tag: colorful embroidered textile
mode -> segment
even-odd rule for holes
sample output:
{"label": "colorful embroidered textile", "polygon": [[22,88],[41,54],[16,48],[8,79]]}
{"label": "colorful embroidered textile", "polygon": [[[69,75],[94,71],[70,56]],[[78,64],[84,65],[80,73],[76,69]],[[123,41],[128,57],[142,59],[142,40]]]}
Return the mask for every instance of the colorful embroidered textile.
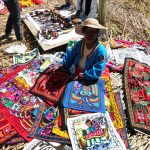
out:
{"label": "colorful embroidered textile", "polygon": [[33,112],[37,110],[40,104],[40,103],[37,98],[29,94],[25,93],[25,95],[22,95],[21,98],[18,99],[20,100],[8,98],[1,98],[1,102],[0,107],[2,113],[7,119],[12,126],[16,129],[18,133],[22,136],[28,141],[32,140],[29,138],[28,137],[28,133],[30,130],[36,117],[34,113]]}
{"label": "colorful embroidered textile", "polygon": [[110,78],[110,72],[108,68],[105,68],[100,78],[102,77],[106,77]]}
{"label": "colorful embroidered textile", "polygon": [[117,107],[117,105],[115,101],[113,90],[111,84],[110,78],[106,76],[103,76],[102,79],[104,79],[106,84],[105,85],[105,90],[106,88],[105,95],[105,103],[107,110],[109,113],[112,120],[113,124],[116,129],[123,128],[124,126],[122,121],[121,116]]}
{"label": "colorful embroidered textile", "polygon": [[39,5],[44,3],[44,0],[32,0],[35,4],[39,4]]}
{"label": "colorful embroidered textile", "polygon": [[25,144],[26,140],[22,137],[20,137],[22,136],[18,134],[11,139],[4,143],[4,145],[15,145],[13,144],[23,143],[24,142]]}
{"label": "colorful embroidered textile", "polygon": [[22,119],[19,119],[13,115],[10,114],[9,109],[8,109],[1,104],[0,103],[0,108],[2,112],[2,113],[6,118],[7,116],[7,119],[16,130],[16,131],[22,135],[27,141],[31,141],[33,139],[27,138],[27,134],[28,135],[26,130],[22,125],[21,123],[23,123],[19,121]]}
{"label": "colorful embroidered textile", "polygon": [[124,80],[123,78],[124,84],[124,88],[126,100],[126,106],[128,114],[129,120],[131,127],[138,129],[141,131],[145,132],[148,134],[150,134],[150,67],[147,65],[133,59],[129,59],[129,58],[125,60],[124,76]]}
{"label": "colorful embroidered textile", "polygon": [[31,6],[34,4],[38,4],[39,5],[44,4],[44,0],[19,0],[19,2],[22,7],[26,7]]}
{"label": "colorful embroidered textile", "polygon": [[13,58],[13,63],[15,64],[19,64],[26,63],[30,61],[35,58],[38,58],[40,55],[39,50],[36,48],[30,52],[25,53],[21,55],[14,55]]}
{"label": "colorful embroidered textile", "polygon": [[33,72],[39,72],[39,69],[41,64],[41,60],[37,59],[35,59],[25,64],[19,65],[14,65],[10,67],[0,68],[0,84],[6,81],[6,80],[10,80],[10,79],[15,77],[15,75],[16,77],[18,73],[25,69],[27,69]]}
{"label": "colorful embroidered textile", "polygon": [[117,39],[114,41],[118,44],[122,45],[122,47],[132,47],[136,44],[137,44],[144,47],[148,47],[148,42],[144,41],[138,41],[137,43],[123,40],[119,39]]}
{"label": "colorful embroidered textile", "polygon": [[124,66],[122,65],[117,66],[116,64],[111,61],[109,61],[108,63],[107,61],[106,67],[112,72],[118,72],[122,73],[123,69]]}
{"label": "colorful embroidered textile", "polygon": [[31,0],[19,0],[20,5],[23,7],[27,7],[33,5],[33,1]]}
{"label": "colorful embroidered textile", "polygon": [[[28,141],[32,140],[29,138],[27,138],[28,132],[29,132],[36,117],[32,112],[34,111],[32,110],[38,109],[38,108],[41,103],[36,97],[29,93],[30,86],[23,77],[20,71],[17,76],[10,80],[11,79],[7,79],[7,83],[0,87],[0,108],[3,114],[17,131]],[[34,64],[27,66],[30,67]]]}
{"label": "colorful embroidered textile", "polygon": [[[66,139],[68,138],[63,138],[59,136],[56,135],[56,132],[58,132],[61,134],[63,134],[58,131],[58,127],[57,130],[53,131],[54,134],[51,133],[53,127],[56,127],[56,123],[58,126],[58,120],[56,121],[55,119],[57,115],[56,110],[56,108],[52,107],[52,106],[47,109],[46,109],[43,104],[43,107],[42,105],[37,113],[37,117],[31,130],[29,134],[29,137],[35,137],[42,140],[47,141],[63,143],[70,143],[70,140]],[[67,137],[69,138],[68,135]]]}
{"label": "colorful embroidered textile", "polygon": [[0,73],[0,84],[11,78],[12,78],[17,75],[17,73],[23,70],[27,65],[27,64],[23,65],[19,65],[21,66],[15,65],[11,67],[9,67],[1,68]]}
{"label": "colorful embroidered textile", "polygon": [[54,72],[50,69],[48,67],[48,69],[44,71],[42,75],[40,75],[32,89],[31,88],[30,92],[44,99],[48,100],[52,102],[57,103],[59,102],[62,94],[64,90],[69,79],[69,74],[66,73],[58,70]]}
{"label": "colorful embroidered textile", "polygon": [[63,102],[63,106],[67,108],[71,108],[71,109],[87,111],[92,112],[105,112],[104,95],[104,80],[100,80],[96,83],[91,85],[89,84],[84,85],[84,83],[80,83],[79,81],[73,81],[69,83],[68,84],[66,88],[66,89]]}
{"label": "colorful embroidered textile", "polygon": [[48,105],[44,107],[44,103],[43,105],[40,109],[39,111],[43,112],[41,113],[35,112],[37,117],[37,118],[34,123],[33,127],[29,135],[29,136],[33,136],[34,138],[34,136],[38,137],[38,135],[40,135],[44,136],[50,134],[53,126],[54,125],[54,121],[57,115],[57,109],[55,107],[51,106]]}
{"label": "colorful embroidered textile", "polygon": [[1,108],[0,111],[0,144],[1,144],[7,140],[9,139],[16,134],[17,134],[17,132],[13,127],[8,121],[5,116],[1,113]]}
{"label": "colorful embroidered textile", "polygon": [[116,43],[124,45],[124,47],[133,47],[134,43],[134,42],[127,41],[119,39],[116,39],[115,41]]}
{"label": "colorful embroidered textile", "polygon": [[126,148],[123,142],[120,137],[116,131],[108,114],[106,113],[93,113],[92,115],[90,114],[81,115],[81,116],[67,119],[67,124],[70,137],[73,149],[74,150],[84,150],[82,149],[96,150],[101,149],[106,150],[110,149],[117,150],[125,150]]}
{"label": "colorful embroidered textile", "polygon": [[66,130],[67,128],[67,118],[73,117],[76,116],[83,114],[86,114],[90,112],[81,111],[72,109],[65,108],[62,106],[61,105],[60,110],[62,118],[62,124],[61,128],[62,130]]}
{"label": "colorful embroidered textile", "polygon": [[122,119],[124,126],[123,128],[117,129],[117,131],[124,143],[127,149],[130,149],[129,140],[128,139],[126,126],[125,117],[124,109],[123,108],[121,96],[119,92],[115,93],[114,92],[115,99],[117,106],[118,109]]}
{"label": "colorful embroidered textile", "polygon": [[15,65],[11,67],[0,67],[0,78],[1,78],[10,73],[11,72],[12,72],[16,69],[18,69],[16,68],[20,66],[17,65]]}
{"label": "colorful embroidered textile", "polygon": [[68,139],[69,144],[70,143],[69,138],[69,137],[68,133],[66,129],[64,130],[62,129],[61,131],[61,128],[59,126],[59,118],[60,114],[59,114],[56,119],[55,119],[53,128],[52,129],[52,133],[66,139]]}

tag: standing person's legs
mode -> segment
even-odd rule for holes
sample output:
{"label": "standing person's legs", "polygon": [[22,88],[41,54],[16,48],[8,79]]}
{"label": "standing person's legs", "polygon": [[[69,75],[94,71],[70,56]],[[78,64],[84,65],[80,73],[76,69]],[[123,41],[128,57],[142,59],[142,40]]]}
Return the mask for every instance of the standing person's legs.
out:
{"label": "standing person's legs", "polygon": [[11,14],[10,14],[7,20],[5,32],[6,35],[9,35],[11,33],[13,26],[13,18]]}
{"label": "standing person's legs", "polygon": [[15,33],[17,40],[22,40],[22,34],[20,28],[21,23],[20,12],[20,8],[18,0],[15,0],[13,4],[13,16],[14,20],[13,18],[14,22],[14,24],[13,22],[14,26]]}
{"label": "standing person's legs", "polygon": [[5,3],[10,13],[9,17],[7,21],[5,33],[8,34],[10,34],[13,27],[14,27],[15,33],[17,40],[22,40],[22,35],[20,29],[20,8],[18,0],[16,0],[9,2]]}
{"label": "standing person's legs", "polygon": [[6,6],[10,13],[8,18],[7,21],[5,31],[5,35],[8,36],[9,36],[10,32],[11,33],[13,26],[13,17],[11,11],[10,7],[11,9],[11,2],[4,2]]}

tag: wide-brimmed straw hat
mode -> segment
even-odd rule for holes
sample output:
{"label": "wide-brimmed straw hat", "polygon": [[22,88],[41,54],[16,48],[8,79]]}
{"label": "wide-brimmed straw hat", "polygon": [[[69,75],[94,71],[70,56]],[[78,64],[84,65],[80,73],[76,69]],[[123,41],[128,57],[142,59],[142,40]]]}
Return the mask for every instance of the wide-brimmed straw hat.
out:
{"label": "wide-brimmed straw hat", "polygon": [[103,31],[105,32],[107,29],[107,28],[100,24],[99,24],[98,20],[97,20],[93,18],[89,18],[87,19],[81,24],[76,26],[75,31],[77,34],[83,35],[83,27],[88,27],[96,29],[99,29],[100,32]]}

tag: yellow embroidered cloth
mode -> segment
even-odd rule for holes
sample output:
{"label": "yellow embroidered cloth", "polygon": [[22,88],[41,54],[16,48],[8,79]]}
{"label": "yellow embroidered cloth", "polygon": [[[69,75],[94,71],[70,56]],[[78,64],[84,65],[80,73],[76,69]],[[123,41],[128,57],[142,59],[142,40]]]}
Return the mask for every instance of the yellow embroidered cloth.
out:
{"label": "yellow embroidered cloth", "polygon": [[111,81],[109,77],[104,75],[103,74],[101,78],[105,80],[106,83],[105,84],[106,93],[105,94],[105,103],[107,110],[108,111],[113,122],[114,126],[116,129],[120,129],[124,127],[124,123],[122,121],[121,116],[117,107],[117,104],[116,104],[114,95],[113,90],[111,83]]}

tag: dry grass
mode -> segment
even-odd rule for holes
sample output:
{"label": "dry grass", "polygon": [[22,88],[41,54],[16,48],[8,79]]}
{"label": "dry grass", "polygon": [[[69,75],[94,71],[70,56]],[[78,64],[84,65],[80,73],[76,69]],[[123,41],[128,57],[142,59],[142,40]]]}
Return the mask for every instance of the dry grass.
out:
{"label": "dry grass", "polygon": [[140,40],[145,40],[150,42],[150,1],[148,0],[107,0],[106,9],[106,23],[113,37],[123,38],[127,39]]}

